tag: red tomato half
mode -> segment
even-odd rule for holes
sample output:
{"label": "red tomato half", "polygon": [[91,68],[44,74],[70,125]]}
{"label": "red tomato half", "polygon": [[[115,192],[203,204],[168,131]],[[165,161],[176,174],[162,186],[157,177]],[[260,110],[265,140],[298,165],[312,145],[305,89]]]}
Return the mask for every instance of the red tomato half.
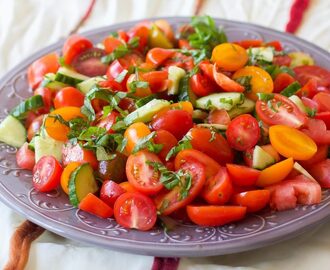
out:
{"label": "red tomato half", "polygon": [[324,68],[317,66],[310,65],[306,65],[304,66],[300,66],[296,67],[293,69],[296,75],[296,79],[298,80],[301,85],[305,85],[310,79],[314,78],[317,82],[317,86],[322,86],[328,88],[330,87],[330,72]]}
{"label": "red tomato half", "polygon": [[35,163],[35,153],[31,150],[28,147],[28,143],[26,142],[19,148],[16,154],[16,161],[19,168],[30,170],[32,171],[34,167]]}
{"label": "red tomato half", "polygon": [[66,88],[62,88],[59,92],[58,91],[54,99],[54,105],[55,109],[68,106],[81,107],[83,106],[85,96],[77,89],[73,87],[64,87]]}
{"label": "red tomato half", "polygon": [[258,47],[262,46],[263,42],[263,40],[252,39],[242,40],[233,42],[233,43],[241,46],[242,47],[246,49],[248,49],[252,47]]}
{"label": "red tomato half", "polygon": [[178,142],[174,135],[173,136],[170,132],[161,129],[156,131],[156,134],[153,140],[154,142],[154,143],[163,145],[163,146],[161,150],[158,154],[159,158],[160,157],[164,162],[168,153],[173,147],[177,145]]}
{"label": "red tomato half", "polygon": [[59,162],[52,156],[45,156],[40,159],[39,160],[34,167],[33,172],[33,176],[32,180],[34,188],[39,191],[42,192],[46,192],[50,191],[54,189],[60,184],[60,180],[63,169]]}
{"label": "red tomato half", "polygon": [[254,186],[256,183],[259,177],[260,173],[260,171],[246,166],[234,164],[228,164],[230,163],[226,164],[226,165],[230,178],[235,185],[240,186]]}
{"label": "red tomato half", "polygon": [[273,60],[273,64],[275,65],[282,66],[290,66],[292,59],[287,55],[280,56],[282,55],[278,56],[275,56]]}
{"label": "red tomato half", "polygon": [[65,63],[70,65],[73,59],[81,53],[93,47],[93,45],[91,41],[86,38],[76,34],[67,38],[67,39],[64,44],[62,51],[63,56],[65,61]]}
{"label": "red tomato half", "polygon": [[200,73],[197,73],[191,77],[189,81],[189,85],[192,91],[198,96],[205,96],[210,94],[216,91],[217,89],[217,87],[215,83],[209,78],[207,76]]}
{"label": "red tomato half", "polygon": [[270,191],[268,190],[251,190],[253,191],[249,191],[240,193],[234,195],[233,200],[233,204],[247,207],[247,212],[257,212],[261,210],[267,206],[269,202],[270,198]]}
{"label": "red tomato half", "polygon": [[309,171],[314,178],[318,181],[322,188],[330,188],[330,159],[327,159],[315,164],[309,169]]}
{"label": "red tomato half", "polygon": [[52,90],[51,90],[48,88],[42,87],[44,88],[38,88],[34,91],[34,95],[41,95],[42,97],[43,102],[44,106],[38,110],[38,113],[42,114],[49,113],[53,103],[52,98],[53,95]]}
{"label": "red tomato half", "polygon": [[141,25],[137,25],[130,30],[127,34],[129,38],[128,42],[134,38],[134,37],[138,37],[139,39],[139,45],[136,49],[141,52],[145,52],[144,51],[147,45],[149,36],[149,30],[146,26],[139,24]]}
{"label": "red tomato half", "polygon": [[256,104],[256,111],[258,116],[262,121],[268,125],[275,125],[280,124],[288,126],[295,128],[299,128],[306,123],[307,119],[306,117],[292,101],[286,97],[279,94],[274,94],[274,98],[269,101],[265,102],[267,101],[258,100]]}
{"label": "red tomato half", "polygon": [[121,40],[116,38],[112,36],[108,36],[103,40],[104,48],[107,54],[109,54],[113,52],[117,47],[124,45],[124,44]]}
{"label": "red tomato half", "polygon": [[[123,72],[127,71],[128,67],[124,66],[118,59],[115,59],[110,65],[108,69],[106,74],[108,79],[110,80],[114,80]],[[126,74],[124,78],[120,83],[123,89],[126,89],[126,85],[129,75],[130,74]]]}
{"label": "red tomato half", "polygon": [[155,225],[157,218],[157,213],[155,205],[153,201],[148,197],[140,193],[126,192],[119,197],[116,201],[114,207],[114,216],[117,223],[126,228],[130,228],[145,231],[149,230]]}
{"label": "red tomato half", "polygon": [[233,148],[240,151],[244,151],[255,146],[260,138],[260,129],[257,120],[252,116],[248,114],[243,114],[233,119],[229,125],[227,130],[226,134],[229,145]]}
{"label": "red tomato half", "polygon": [[151,162],[162,163],[158,156],[153,153],[148,152],[143,150],[129,156],[127,160],[126,167],[126,173],[128,181],[134,188],[143,193],[148,195],[152,195],[156,194],[163,188],[163,184],[160,181],[160,176],[159,172],[155,171],[153,167],[146,163]]}
{"label": "red tomato half", "polygon": [[274,81],[274,88],[273,92],[275,93],[279,93],[296,80],[293,77],[287,73],[281,73],[277,75]]}
{"label": "red tomato half", "polygon": [[111,207],[113,207],[115,202],[119,197],[121,195],[126,192],[126,190],[118,184],[116,182],[109,180],[103,182],[100,192],[100,199],[104,202]]}
{"label": "red tomato half", "polygon": [[236,206],[210,206],[212,205],[204,206],[198,206],[189,205],[187,208],[187,213],[191,221],[198,225],[203,226],[219,226],[243,219],[246,213],[246,207]]}
{"label": "red tomato half", "polygon": [[215,64],[213,66],[213,77],[215,81],[224,91],[229,92],[244,92],[245,90],[244,86],[240,85],[240,84],[233,80],[223,73],[219,71],[218,72]]}

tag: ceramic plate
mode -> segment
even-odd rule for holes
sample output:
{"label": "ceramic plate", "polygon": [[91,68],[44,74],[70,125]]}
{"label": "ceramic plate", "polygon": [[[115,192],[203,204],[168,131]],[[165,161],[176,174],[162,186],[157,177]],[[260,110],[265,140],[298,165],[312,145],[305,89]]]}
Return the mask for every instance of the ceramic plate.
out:
{"label": "ceramic plate", "polygon": [[[35,223],[53,232],[68,238],[107,248],[134,253],[157,256],[207,256],[234,253],[253,249],[274,243],[297,235],[326,220],[330,213],[330,190],[323,191],[323,198],[320,204],[313,206],[299,206],[291,211],[277,212],[266,211],[249,217],[241,222],[220,227],[201,227],[189,224],[178,223],[175,229],[167,232],[160,228],[145,232],[126,229],[120,226],[112,219],[103,220],[76,209],[71,206],[66,195],[60,190],[46,194],[40,193],[31,187],[31,173],[17,167],[15,160],[16,149],[4,144],[0,144],[0,199],[11,208]],[[312,55],[318,65],[330,69],[330,54],[318,47],[294,36],[258,26],[244,23],[216,19],[216,23],[223,26],[230,41],[245,39],[281,40],[286,51],[303,51]],[[60,51],[63,40],[38,52],[21,63],[2,78],[0,82],[0,118],[3,119],[11,108],[30,95],[26,77],[26,69],[35,60],[45,54],[54,51]],[[137,22],[128,22],[97,29],[83,34],[95,42],[99,42],[109,33],[119,29],[127,29],[133,26]],[[180,18],[166,18],[175,26],[189,22],[190,18],[178,17]]]}

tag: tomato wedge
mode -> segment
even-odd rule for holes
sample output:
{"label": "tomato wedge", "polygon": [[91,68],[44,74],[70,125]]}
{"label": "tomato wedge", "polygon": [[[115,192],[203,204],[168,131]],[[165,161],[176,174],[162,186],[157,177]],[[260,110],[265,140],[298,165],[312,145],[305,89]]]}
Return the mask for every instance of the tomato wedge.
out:
{"label": "tomato wedge", "polygon": [[31,150],[29,149],[29,145],[26,141],[18,150],[16,154],[16,160],[18,167],[22,169],[26,169],[32,171],[34,167],[35,163],[35,153]]}
{"label": "tomato wedge", "polygon": [[245,216],[247,208],[240,206],[211,206],[213,205],[205,206],[198,206],[188,205],[187,208],[187,213],[191,221],[198,225],[203,226],[220,226],[236,221],[243,219]]}
{"label": "tomato wedge", "polygon": [[230,163],[226,164],[226,165],[230,178],[235,185],[240,186],[254,186],[260,175],[260,171],[246,166],[234,164],[228,164]]}
{"label": "tomato wedge", "polygon": [[248,191],[239,193],[234,195],[232,202],[236,205],[244,206],[247,207],[247,212],[251,213],[260,211],[261,210],[267,206],[270,200],[270,191],[268,190],[251,190],[253,191]]}
{"label": "tomato wedge", "polygon": [[89,213],[105,219],[106,218],[110,218],[113,214],[113,209],[100,199],[98,197],[91,193],[89,193],[83,198],[79,204],[78,208]]}
{"label": "tomato wedge", "polygon": [[215,65],[213,65],[213,77],[215,81],[224,91],[231,92],[244,92],[245,90],[244,86],[241,85],[224,74],[224,73],[217,71],[217,66]]}

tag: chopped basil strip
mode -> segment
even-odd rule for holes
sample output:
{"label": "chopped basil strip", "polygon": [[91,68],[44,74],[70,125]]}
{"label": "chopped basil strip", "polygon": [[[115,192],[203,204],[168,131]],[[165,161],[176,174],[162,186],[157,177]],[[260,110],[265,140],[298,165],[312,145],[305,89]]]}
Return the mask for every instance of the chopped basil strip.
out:
{"label": "chopped basil strip", "polygon": [[43,99],[41,95],[36,95],[29,98],[22,102],[11,110],[10,114],[14,117],[18,119],[18,120],[22,120],[26,118],[28,112],[33,111],[35,111],[43,107],[44,106]]}
{"label": "chopped basil strip", "polygon": [[296,81],[292,83],[279,93],[282,95],[288,97],[292,96],[292,95],[296,94],[296,93],[301,87],[301,85]]}

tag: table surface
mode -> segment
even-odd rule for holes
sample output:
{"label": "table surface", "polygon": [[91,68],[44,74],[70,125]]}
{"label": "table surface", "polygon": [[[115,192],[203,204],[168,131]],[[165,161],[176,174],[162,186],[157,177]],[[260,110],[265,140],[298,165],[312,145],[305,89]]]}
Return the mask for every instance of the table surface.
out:
{"label": "table surface", "polygon": [[[1,12],[0,21],[0,76],[34,52],[68,35],[69,31],[74,28],[89,4],[89,0],[50,0],[46,1],[38,0],[0,0],[0,8]],[[305,234],[292,240],[257,250],[237,254],[204,258],[182,258],[178,270],[217,269],[291,269],[296,268],[301,270],[320,269],[328,269],[330,264],[330,224],[324,224]],[[108,269],[110,264],[112,270],[127,269],[145,270],[151,268],[153,257],[135,255],[117,252],[87,245],[66,239],[49,232],[46,232],[32,244],[27,270],[54,269],[77,269],[81,270],[94,268],[99,270]],[[83,31],[119,22],[158,16],[192,16],[195,4],[195,0],[111,0],[98,0],[90,18],[80,31]],[[252,0],[248,1],[240,0],[207,0],[201,13],[221,18],[255,23],[283,31],[289,16],[289,9],[293,0]],[[303,23],[296,34],[300,37],[310,41],[330,51],[330,0],[314,0],[305,15]],[[0,222],[0,267],[5,264],[8,254],[8,245],[10,237],[15,228],[22,222],[23,218],[15,213],[0,202],[0,211],[2,215]]]}

